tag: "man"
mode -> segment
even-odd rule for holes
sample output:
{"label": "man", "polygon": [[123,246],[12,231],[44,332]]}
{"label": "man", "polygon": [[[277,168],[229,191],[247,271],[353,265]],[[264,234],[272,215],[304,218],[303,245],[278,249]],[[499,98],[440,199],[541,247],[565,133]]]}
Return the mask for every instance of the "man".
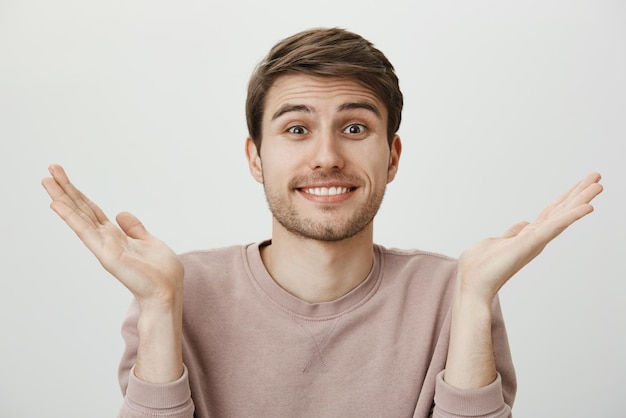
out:
{"label": "man", "polygon": [[254,244],[175,255],[165,244],[149,234],[136,217],[124,212],[116,217],[119,228],[70,183],[61,166],[53,165],[43,184],[53,200],[50,206],[64,219],[107,270],[131,291],[136,299],[122,328],[127,345],[120,367],[120,382],[126,398],[119,416],[209,417],[278,417],[412,416],[417,417],[509,417],[517,385],[497,296],[498,289],[564,229],[593,210],[589,203],[601,190],[599,174],[592,173],[547,207],[533,223],[519,222],[499,237],[483,240],[465,251],[459,260],[420,251],[389,250],[373,243],[373,220],[388,184],[396,175],[402,148],[398,132],[403,101],[394,69],[382,53],[360,36],[340,29],[315,29],[294,35],[278,43],[256,69],[250,81],[246,106],[249,134],[245,147],[251,174],[264,187],[273,218],[272,239]]}

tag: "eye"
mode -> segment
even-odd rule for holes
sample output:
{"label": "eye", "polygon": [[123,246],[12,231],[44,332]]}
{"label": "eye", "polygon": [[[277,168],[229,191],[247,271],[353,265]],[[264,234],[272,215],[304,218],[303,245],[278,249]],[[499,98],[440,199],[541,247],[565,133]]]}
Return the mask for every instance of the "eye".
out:
{"label": "eye", "polygon": [[301,125],[296,125],[287,129],[288,132],[295,135],[302,135],[310,132],[309,131],[309,130],[303,126]]}
{"label": "eye", "polygon": [[357,135],[365,133],[366,129],[365,125],[359,124],[350,124],[345,128],[343,132],[349,134],[353,135]]}

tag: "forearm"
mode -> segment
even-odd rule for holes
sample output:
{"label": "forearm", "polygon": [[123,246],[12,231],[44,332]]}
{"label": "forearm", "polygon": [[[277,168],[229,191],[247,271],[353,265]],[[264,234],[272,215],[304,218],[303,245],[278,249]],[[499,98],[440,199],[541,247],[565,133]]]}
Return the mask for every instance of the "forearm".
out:
{"label": "forearm", "polygon": [[472,294],[463,290],[460,284],[455,295],[452,308],[450,339],[444,379],[447,383],[460,389],[477,389],[488,385],[496,379],[496,371],[491,330],[492,314],[492,300]]}
{"label": "forearm", "polygon": [[182,303],[179,297],[172,303],[155,306],[142,306],[140,315],[137,324],[138,339],[137,358],[134,371],[136,376],[141,380],[152,383],[167,383],[179,379],[183,372],[182,349]]}
{"label": "forearm", "polygon": [[[181,339],[178,325],[181,317],[180,310],[161,309],[154,310],[136,300],[132,303],[122,328],[122,332],[126,345],[125,351],[120,364],[119,377],[124,400],[118,417],[127,418],[168,417],[175,418],[192,418],[194,406],[191,396],[188,374],[181,361]],[[178,366],[182,367],[182,372],[178,373]],[[168,305],[156,305],[162,308]]]}

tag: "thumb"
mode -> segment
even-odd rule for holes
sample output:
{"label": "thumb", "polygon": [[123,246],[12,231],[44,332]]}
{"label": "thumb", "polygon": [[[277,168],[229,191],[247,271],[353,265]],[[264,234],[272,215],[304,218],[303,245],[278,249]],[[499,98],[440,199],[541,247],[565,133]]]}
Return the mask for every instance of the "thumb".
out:
{"label": "thumb", "polygon": [[121,212],[116,216],[116,220],[121,229],[131,238],[136,239],[144,239],[149,237],[150,235],[144,226],[138,218],[128,212]]}
{"label": "thumb", "polygon": [[515,224],[508,229],[503,233],[501,237],[504,238],[511,238],[516,236],[530,223],[526,221],[522,221]]}

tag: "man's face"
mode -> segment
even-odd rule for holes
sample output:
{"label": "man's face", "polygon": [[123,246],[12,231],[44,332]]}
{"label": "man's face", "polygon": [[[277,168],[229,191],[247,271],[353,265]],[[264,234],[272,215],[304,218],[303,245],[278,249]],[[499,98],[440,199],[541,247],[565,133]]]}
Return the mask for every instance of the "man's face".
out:
{"label": "man's face", "polygon": [[247,153],[252,174],[258,181],[263,183],[268,203],[275,220],[275,228],[282,228],[301,237],[324,241],[338,241],[349,238],[372,226],[372,221],[382,201],[386,186],[395,176],[401,149],[400,140],[396,136],[390,149],[387,138],[387,109],[374,93],[351,80],[335,78],[321,78],[304,75],[286,75],[277,79],[267,95],[262,124],[262,143],[260,156],[250,138],[247,143]]}

